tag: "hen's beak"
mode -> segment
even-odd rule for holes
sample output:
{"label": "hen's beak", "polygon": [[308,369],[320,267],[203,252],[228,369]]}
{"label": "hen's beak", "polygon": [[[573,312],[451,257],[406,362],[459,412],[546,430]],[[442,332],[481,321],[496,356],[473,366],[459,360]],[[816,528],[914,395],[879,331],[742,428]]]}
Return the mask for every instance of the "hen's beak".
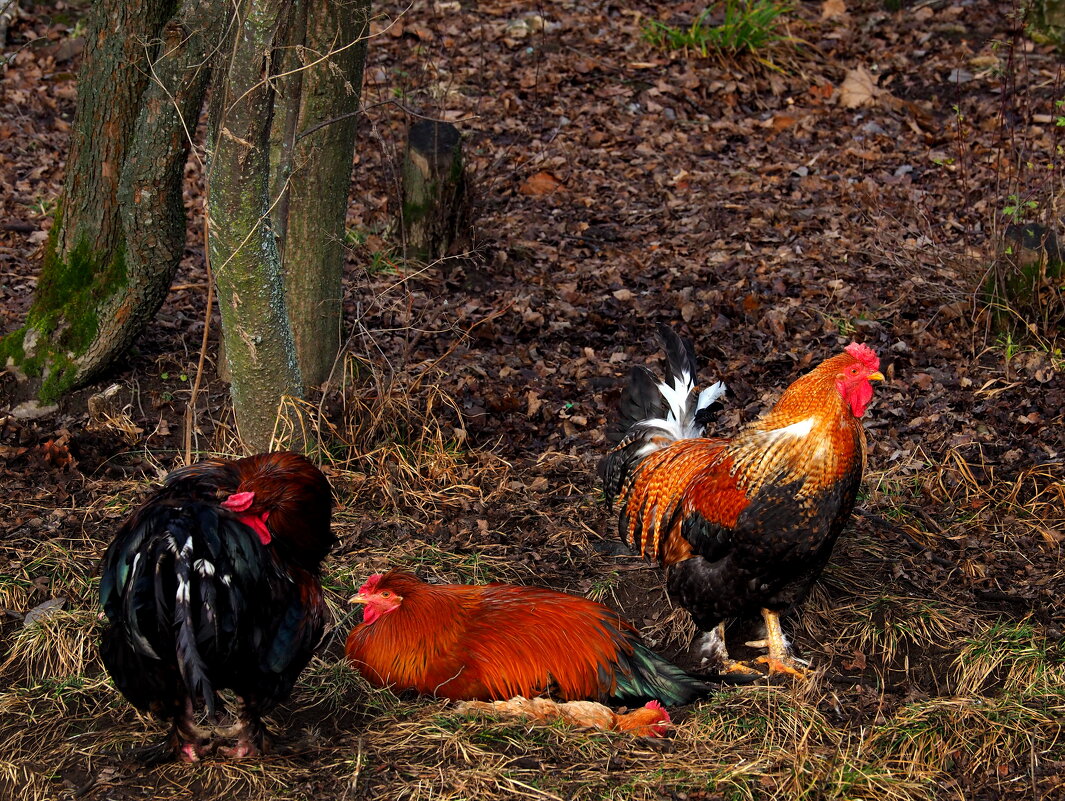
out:
{"label": "hen's beak", "polygon": [[360,593],[355,595],[348,599],[348,603],[363,604],[368,603],[369,600],[370,599]]}
{"label": "hen's beak", "polygon": [[881,372],[877,371],[869,375],[868,379],[872,381],[885,381],[885,376]]}

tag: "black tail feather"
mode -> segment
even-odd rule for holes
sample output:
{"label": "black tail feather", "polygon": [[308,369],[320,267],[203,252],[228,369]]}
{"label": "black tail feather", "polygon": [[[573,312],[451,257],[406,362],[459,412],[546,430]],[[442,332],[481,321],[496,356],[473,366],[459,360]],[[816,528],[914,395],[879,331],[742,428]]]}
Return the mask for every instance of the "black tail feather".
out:
{"label": "black tail feather", "polygon": [[692,340],[679,336],[672,328],[664,324],[660,324],[657,332],[659,340],[665,352],[669,368],[666,372],[666,382],[672,387],[676,387],[685,374],[693,381],[697,373],[698,367]]}
{"label": "black tail feather", "polygon": [[721,382],[704,389],[696,398],[694,391],[698,366],[692,341],[679,335],[667,326],[661,325],[658,330],[658,338],[665,353],[668,365],[665,377],[661,382],[648,368],[638,366],[633,368],[619,400],[619,416],[606,432],[607,440],[618,444],[600,461],[599,470],[608,504],[621,494],[627,479],[648,454],[676,440],[703,435],[703,430],[721,407],[718,400],[726,390]]}
{"label": "black tail feather", "polygon": [[[174,531],[178,526],[173,526],[171,530],[176,546],[174,558],[174,568],[176,579],[174,610],[174,623],[177,629],[175,644],[179,671],[192,699],[202,699],[209,714],[213,715],[215,708],[215,694],[207,674],[207,667],[200,653],[197,625],[191,603],[191,594],[193,586],[193,560],[195,545],[192,532],[187,529],[181,532]],[[211,583],[200,581],[200,586]]]}

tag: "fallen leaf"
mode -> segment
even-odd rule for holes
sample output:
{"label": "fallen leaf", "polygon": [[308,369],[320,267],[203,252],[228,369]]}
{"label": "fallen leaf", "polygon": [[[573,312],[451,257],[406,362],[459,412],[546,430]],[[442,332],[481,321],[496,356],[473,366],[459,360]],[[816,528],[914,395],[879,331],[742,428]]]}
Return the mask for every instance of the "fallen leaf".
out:
{"label": "fallen leaf", "polygon": [[523,182],[519,188],[519,192],[524,195],[537,196],[546,195],[556,191],[563,187],[562,182],[549,172],[541,171],[530,176]]}
{"label": "fallen leaf", "polygon": [[811,100],[815,103],[821,103],[830,100],[835,90],[831,83],[826,83],[818,85],[814,85],[810,87],[809,92]]}
{"label": "fallen leaf", "polygon": [[543,405],[543,401],[537,392],[530,390],[526,394],[527,402],[527,416],[531,417],[535,416]]}
{"label": "fallen leaf", "polygon": [[62,597],[57,597],[44,602],[27,612],[23,620],[23,626],[27,628],[34,624],[46,620],[61,611],[67,603],[67,599]]}
{"label": "fallen leaf", "polygon": [[780,132],[796,124],[799,119],[797,116],[781,113],[777,113],[768,122],[768,126],[775,132]]}
{"label": "fallen leaf", "polygon": [[922,391],[927,391],[932,387],[933,381],[932,376],[927,373],[922,372],[913,376],[912,383],[918,387]]}
{"label": "fallen leaf", "polygon": [[51,465],[61,470],[70,465],[72,461],[72,457],[66,445],[67,438],[62,436],[56,439],[50,439],[41,445],[41,448],[45,461]]}
{"label": "fallen leaf", "polygon": [[842,667],[846,670],[864,670],[867,666],[867,662],[865,654],[858,650],[853,651],[853,660],[842,663]]}
{"label": "fallen leaf", "polygon": [[833,19],[847,15],[847,8],[844,0],[824,0],[822,4],[822,8],[821,19]]}
{"label": "fallen leaf", "polygon": [[877,100],[882,91],[876,84],[876,79],[863,65],[849,71],[840,89],[840,103],[846,108],[855,108],[874,104]]}

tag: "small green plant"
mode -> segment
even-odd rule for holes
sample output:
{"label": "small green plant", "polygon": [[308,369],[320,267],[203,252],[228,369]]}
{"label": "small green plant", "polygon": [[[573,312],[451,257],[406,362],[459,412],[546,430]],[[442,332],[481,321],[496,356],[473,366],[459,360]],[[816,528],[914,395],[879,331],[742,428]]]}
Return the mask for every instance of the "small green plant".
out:
{"label": "small green plant", "polygon": [[[856,326],[853,320],[847,317],[834,315],[827,313],[822,313],[822,316],[825,321],[835,327],[841,336],[849,337],[853,336],[856,330]],[[860,314],[856,319],[865,319]]]}
{"label": "small green plant", "polygon": [[31,206],[32,210],[37,216],[46,217],[52,217],[58,208],[58,201],[54,198],[38,198]]}
{"label": "small green plant", "polygon": [[1037,201],[1029,199],[1024,201],[1016,194],[1010,194],[1007,199],[1007,203],[1002,210],[1003,215],[1013,223],[1018,223],[1022,221],[1028,213],[1035,211],[1039,205]]}
{"label": "small green plant", "polygon": [[[788,38],[781,30],[781,17],[791,9],[790,3],[777,0],[725,0],[707,7],[687,28],[672,26],[657,20],[649,20],[644,28],[644,38],[655,46],[663,49],[691,51],[705,57],[715,52],[731,56],[746,52],[756,53]],[[712,25],[712,20],[721,11],[721,22]]]}
{"label": "small green plant", "polygon": [[398,275],[399,271],[398,267],[389,254],[379,251],[374,251],[371,255],[369,264],[366,265],[367,272],[371,275]]}
{"label": "small green plant", "polygon": [[997,345],[1002,350],[1006,364],[1012,361],[1017,354],[1021,352],[1022,348],[1021,344],[1015,340],[1011,332],[1007,331],[997,337]]}
{"label": "small green plant", "polygon": [[[369,262],[364,265],[368,274],[372,276],[379,275],[398,275],[400,271],[399,266],[393,258],[391,251],[381,250],[374,250],[369,253]],[[351,247],[367,247],[371,237],[368,232],[356,229],[346,229],[344,236],[344,243]]]}

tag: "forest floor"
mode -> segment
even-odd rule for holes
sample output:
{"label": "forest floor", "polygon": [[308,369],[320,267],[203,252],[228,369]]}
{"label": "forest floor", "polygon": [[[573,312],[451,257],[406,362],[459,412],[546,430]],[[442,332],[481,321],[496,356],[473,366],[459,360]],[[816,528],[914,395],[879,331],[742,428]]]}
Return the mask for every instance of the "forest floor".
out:
{"label": "forest floor", "polygon": [[[690,21],[702,4],[565,2],[395,3],[376,3],[351,208],[346,302],[350,352],[321,400],[304,411],[339,499],[335,525],[342,542],[326,565],[337,628],[272,724],[283,750],[262,760],[145,766],[126,753],[161,738],[163,727],[131,710],[102,672],[95,645],[99,630],[96,565],[113,531],[165,472],[182,463],[185,407],[197,368],[205,304],[199,160],[189,161],[190,238],[179,276],[166,306],[121,370],[36,418],[19,409],[0,418],[0,784],[20,799],[551,799],[1049,799],[1065,797],[1065,564],[1065,359],[1051,327],[1020,336],[995,332],[979,292],[1010,219],[1036,220],[1053,211],[1062,186],[1058,108],[1065,98],[1057,59],[1024,37],[1012,4],[981,0],[902,2],[800,2],[787,18],[793,42],[732,60],[657,49],[642,35],[648,17]],[[732,391],[718,425],[725,433],[758,416],[795,377],[854,338],[876,347],[888,374],[865,419],[871,453],[859,506],[813,596],[784,625],[816,670],[813,680],[728,687],[673,716],[677,727],[660,740],[463,717],[445,703],[369,690],[337,657],[354,616],[344,601],[367,574],[395,564],[435,579],[540,584],[591,596],[621,609],[655,647],[689,665],[690,620],[668,604],[660,571],[621,549],[595,474],[621,385],[632,364],[659,364],[654,328],[664,321],[695,339],[704,381],[722,377]],[[61,183],[84,22],[64,3],[26,3],[3,52],[0,128],[0,325],[12,331],[25,314]],[[390,229],[402,142],[410,112],[453,120],[463,130],[478,231],[470,253],[426,266],[405,259]],[[192,438],[196,454],[236,452],[225,385],[214,375],[214,332]],[[117,394],[89,415],[87,400],[114,383]]]}

